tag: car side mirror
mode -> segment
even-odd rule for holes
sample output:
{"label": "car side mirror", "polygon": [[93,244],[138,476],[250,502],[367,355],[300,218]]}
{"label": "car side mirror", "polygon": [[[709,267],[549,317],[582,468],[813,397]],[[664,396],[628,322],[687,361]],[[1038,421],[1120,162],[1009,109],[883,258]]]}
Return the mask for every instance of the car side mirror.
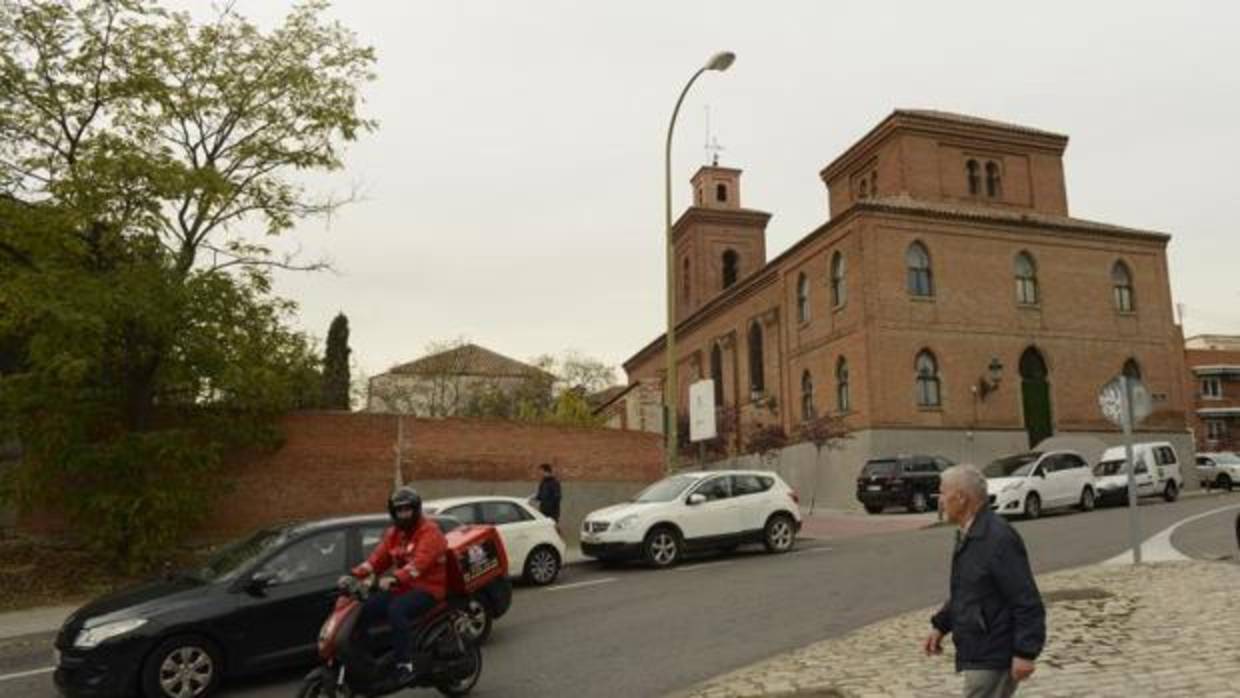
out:
{"label": "car side mirror", "polygon": [[699,505],[704,503],[708,500],[705,495],[700,493],[694,493],[690,495],[686,501],[688,505],[693,506]]}
{"label": "car side mirror", "polygon": [[267,589],[275,584],[276,578],[273,573],[260,571],[253,574],[249,579],[244,586],[244,590],[251,595],[261,595]]}
{"label": "car side mirror", "polygon": [[1044,479],[1047,477],[1046,473],[1047,472],[1043,470],[1039,470],[1036,474],[1040,478]]}

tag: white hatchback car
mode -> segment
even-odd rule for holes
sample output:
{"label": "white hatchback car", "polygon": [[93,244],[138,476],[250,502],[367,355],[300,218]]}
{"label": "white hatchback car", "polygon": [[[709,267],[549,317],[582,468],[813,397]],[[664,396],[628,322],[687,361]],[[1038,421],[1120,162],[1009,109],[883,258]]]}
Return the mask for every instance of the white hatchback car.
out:
{"label": "white hatchback car", "polygon": [[1097,495],[1093,474],[1086,461],[1080,454],[1072,451],[1054,451],[1050,452],[1031,452],[999,459],[992,462],[982,470],[987,479],[990,508],[1001,515],[1022,515],[1028,518],[1038,518],[1045,509],[1076,506],[1085,511],[1093,510]]}
{"label": "white hatchback car", "polygon": [[563,564],[566,548],[554,521],[531,507],[527,501],[519,498],[494,496],[479,496],[440,499],[424,502],[424,511],[429,514],[452,517],[466,524],[485,524],[494,526],[499,532],[508,556],[510,577],[521,578],[533,584],[546,585],[555,581]]}
{"label": "white hatchback car", "polygon": [[730,550],[747,543],[762,543],[769,552],[784,552],[792,548],[801,525],[798,495],[774,472],[735,470],[679,473],[652,484],[631,501],[591,512],[582,523],[581,550],[587,556],[606,561],[641,558],[657,568],[674,565],[685,552],[704,549]]}
{"label": "white hatchback car", "polygon": [[1208,489],[1217,488],[1231,491],[1236,485],[1240,484],[1240,455],[1233,452],[1214,452],[1210,453],[1198,453],[1196,459],[1196,470],[1202,486]]}

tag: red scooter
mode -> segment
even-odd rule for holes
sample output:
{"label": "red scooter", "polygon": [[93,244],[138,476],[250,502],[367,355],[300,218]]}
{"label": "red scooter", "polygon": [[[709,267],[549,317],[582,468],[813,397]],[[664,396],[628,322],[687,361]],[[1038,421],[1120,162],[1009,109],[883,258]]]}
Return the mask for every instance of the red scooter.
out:
{"label": "red scooter", "polygon": [[419,621],[414,633],[414,680],[406,683],[397,682],[395,662],[391,650],[374,657],[366,635],[371,629],[356,627],[363,604],[375,589],[373,577],[365,583],[347,576],[342,582],[334,610],[323,624],[318,638],[318,648],[323,664],[305,676],[297,698],[353,698],[385,696],[407,688],[434,688],[446,696],[466,696],[478,682],[482,668],[482,659],[479,647],[464,640],[459,631],[468,598],[455,595],[438,605]]}

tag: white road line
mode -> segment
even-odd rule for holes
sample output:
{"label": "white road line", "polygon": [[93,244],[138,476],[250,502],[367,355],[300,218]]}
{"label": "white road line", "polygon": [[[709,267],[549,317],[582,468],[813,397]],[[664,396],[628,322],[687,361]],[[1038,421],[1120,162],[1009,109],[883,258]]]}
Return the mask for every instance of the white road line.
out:
{"label": "white road line", "polygon": [[56,667],[48,667],[39,669],[3,675],[0,675],[0,682],[50,673],[54,671]]}
{"label": "white road line", "polygon": [[[1240,508],[1240,504],[1232,504],[1189,517],[1178,522],[1154,535],[1142,542],[1142,560],[1146,562],[1169,561],[1183,561],[1191,559],[1175,548],[1171,541],[1171,537],[1178,528],[1191,522],[1227,511]],[[1106,561],[1102,564],[1114,565],[1119,564],[1131,564],[1133,560],[1132,550],[1129,550]]]}
{"label": "white road line", "polygon": [[729,560],[719,561],[702,563],[686,566],[682,566],[674,568],[677,571],[691,571],[710,567],[721,566],[732,564],[733,561]]}
{"label": "white road line", "polygon": [[801,548],[792,551],[788,554],[797,554],[830,551],[834,548],[827,546],[822,546],[818,547]]}
{"label": "white road line", "polygon": [[544,591],[557,591],[598,585],[617,581],[617,578],[603,578],[601,579],[591,580],[568,584],[564,584],[548,587]]}

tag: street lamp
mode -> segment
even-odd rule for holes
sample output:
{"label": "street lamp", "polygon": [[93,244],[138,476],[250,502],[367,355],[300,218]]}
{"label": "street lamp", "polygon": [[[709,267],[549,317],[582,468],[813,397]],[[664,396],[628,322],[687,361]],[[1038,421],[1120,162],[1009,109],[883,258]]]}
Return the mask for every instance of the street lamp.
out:
{"label": "street lamp", "polygon": [[664,469],[670,472],[675,465],[678,442],[678,417],[677,412],[678,384],[676,370],[675,337],[675,266],[672,225],[671,182],[671,153],[673,133],[678,112],[687,93],[698,77],[708,70],[723,71],[729,68],[735,60],[735,54],[728,52],[720,52],[711,57],[707,63],[693,74],[679,95],[670,119],[667,135],[665,154],[665,224],[667,268],[667,283],[666,296],[667,324],[665,348],[666,354],[666,372],[664,386],[665,444]]}

